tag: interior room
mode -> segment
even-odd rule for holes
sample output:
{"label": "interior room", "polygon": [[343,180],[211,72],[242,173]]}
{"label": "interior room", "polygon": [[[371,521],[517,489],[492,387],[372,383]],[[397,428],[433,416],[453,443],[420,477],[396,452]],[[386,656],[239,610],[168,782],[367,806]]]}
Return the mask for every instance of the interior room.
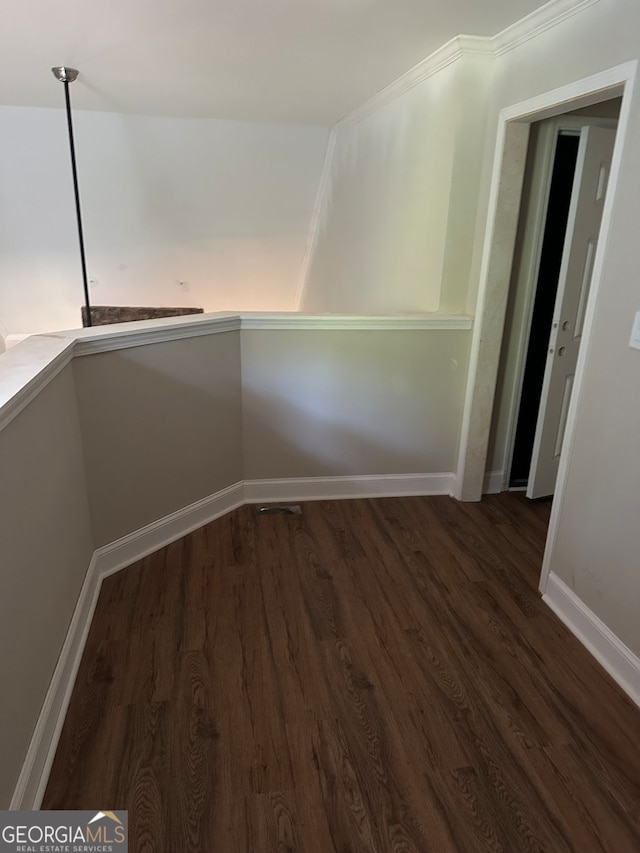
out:
{"label": "interior room", "polygon": [[0,807],[14,811],[90,810],[118,823],[127,812],[130,850],[319,851],[636,851],[640,845],[640,698],[639,353],[640,5],[628,0],[428,0],[293,3],[289,0],[114,2],[100,9],[65,0],[53,10],[41,0],[30,0],[8,11],[0,36],[0,683]]}

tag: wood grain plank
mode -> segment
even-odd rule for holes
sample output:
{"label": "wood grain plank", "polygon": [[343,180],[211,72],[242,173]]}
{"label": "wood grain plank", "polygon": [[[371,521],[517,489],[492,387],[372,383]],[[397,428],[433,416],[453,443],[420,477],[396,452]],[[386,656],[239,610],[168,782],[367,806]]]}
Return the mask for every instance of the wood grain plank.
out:
{"label": "wood grain plank", "polygon": [[528,502],[522,495],[502,494],[468,505],[443,497],[305,503],[302,516],[263,516],[244,506],[104,581],[43,803],[43,808],[128,808],[132,851],[166,853],[299,853],[633,853],[640,848],[640,713],[540,599],[537,587],[550,504]]}

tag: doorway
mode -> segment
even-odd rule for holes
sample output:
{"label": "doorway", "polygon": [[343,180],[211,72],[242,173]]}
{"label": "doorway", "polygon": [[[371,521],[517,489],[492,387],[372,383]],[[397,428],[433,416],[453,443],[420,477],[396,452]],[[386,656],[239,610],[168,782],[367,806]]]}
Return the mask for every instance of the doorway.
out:
{"label": "doorway", "polygon": [[[604,197],[600,198],[598,211],[579,213],[597,192],[604,195],[621,101],[617,98],[532,124],[530,134],[492,420],[487,467],[493,474],[486,478],[484,491],[526,490],[529,497],[543,497],[553,495],[572,387]],[[599,165],[606,166],[604,177],[588,172]],[[603,128],[604,141],[594,138],[602,132],[595,128]]]}
{"label": "doorway", "polygon": [[[505,468],[505,484],[511,489],[527,488],[543,382],[548,340],[550,336],[571,196],[578,150],[579,136],[560,131],[558,135],[549,193],[549,198],[531,312],[525,320],[529,330],[520,398],[515,407],[518,411],[515,425],[509,424],[509,431],[514,433],[512,455]],[[512,282],[507,317],[505,357],[510,351],[509,340],[515,329],[510,321],[521,272],[517,264],[514,268],[515,278]],[[497,390],[498,400],[502,397],[502,388]],[[495,411],[495,417],[500,417],[499,405]]]}
{"label": "doorway", "polygon": [[594,255],[590,294],[586,305],[581,349],[576,369],[572,395],[567,415],[563,451],[559,466],[539,587],[545,591],[555,552],[560,520],[560,510],[566,486],[572,446],[575,436],[586,365],[592,345],[592,333],[610,232],[631,109],[630,93],[637,76],[638,62],[630,61],[504,108],[499,115],[480,271],[476,315],[474,324],[458,458],[453,494],[459,500],[476,501],[481,499],[485,477],[491,423],[515,242],[530,124],[622,96],[616,140],[597,250]]}

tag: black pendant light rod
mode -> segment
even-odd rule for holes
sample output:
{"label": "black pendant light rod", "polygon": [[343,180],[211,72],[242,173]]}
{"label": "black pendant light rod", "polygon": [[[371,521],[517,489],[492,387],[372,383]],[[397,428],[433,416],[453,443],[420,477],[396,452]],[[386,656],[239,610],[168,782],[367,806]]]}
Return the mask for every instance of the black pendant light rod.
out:
{"label": "black pendant light rod", "polygon": [[78,70],[63,66],[51,68],[54,75],[64,86],[70,153],[73,181],[81,265],[82,270],[87,326],[91,327],[92,323],[85,252],[77,171],[72,116],[69,89],[69,84],[77,78]]}

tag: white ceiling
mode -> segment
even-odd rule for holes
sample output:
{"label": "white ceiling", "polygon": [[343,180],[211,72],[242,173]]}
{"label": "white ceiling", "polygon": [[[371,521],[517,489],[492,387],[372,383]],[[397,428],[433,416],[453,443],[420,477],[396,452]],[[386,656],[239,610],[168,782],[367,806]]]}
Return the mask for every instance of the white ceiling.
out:
{"label": "white ceiling", "polygon": [[62,106],[62,86],[51,76],[50,66],[64,64],[80,69],[81,75],[71,89],[74,107],[155,115],[228,118],[261,121],[331,125],[457,34],[493,35],[543,4],[538,0],[100,0],[5,0],[0,27],[0,105]]}

